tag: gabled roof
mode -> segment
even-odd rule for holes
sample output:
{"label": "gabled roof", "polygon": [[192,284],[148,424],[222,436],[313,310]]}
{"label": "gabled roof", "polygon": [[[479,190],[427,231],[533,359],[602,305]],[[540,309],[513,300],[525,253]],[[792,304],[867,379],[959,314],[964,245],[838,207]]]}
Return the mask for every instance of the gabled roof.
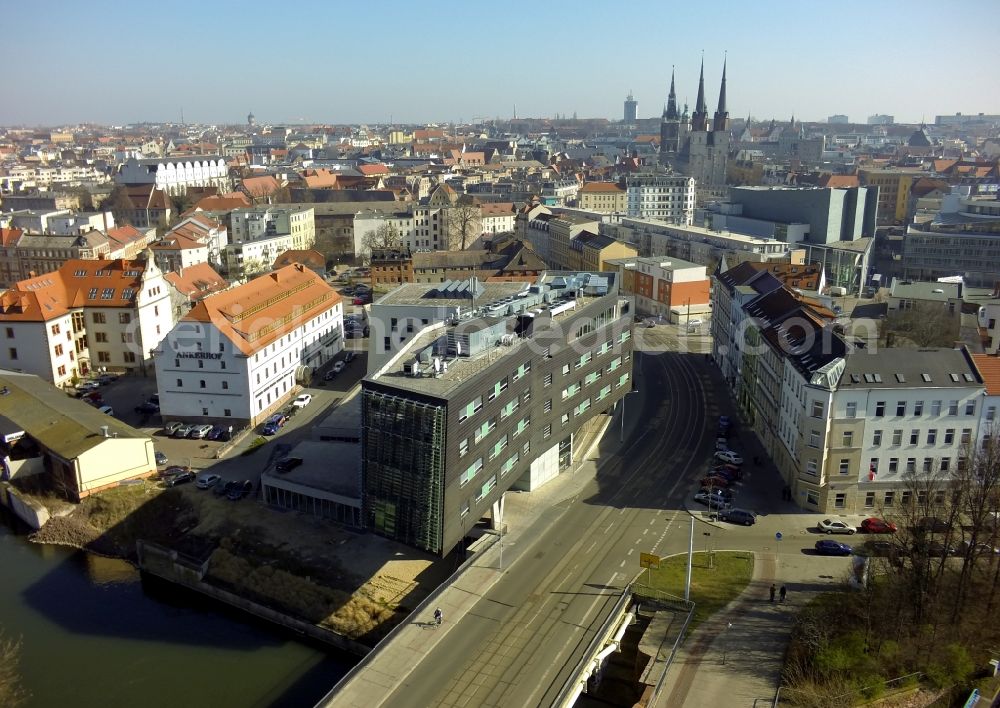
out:
{"label": "gabled roof", "polygon": [[198,211],[219,212],[230,211],[239,208],[244,208],[250,206],[250,202],[246,195],[240,192],[221,195],[205,197],[200,200],[185,214],[190,215]]}
{"label": "gabled roof", "polygon": [[853,188],[859,186],[859,178],[855,175],[831,175],[824,175],[819,181],[818,185],[821,187],[832,188]]}
{"label": "gabled roof", "polygon": [[621,186],[613,182],[586,182],[579,190],[580,193],[613,193],[618,194],[626,192]]}
{"label": "gabled roof", "polygon": [[145,239],[147,235],[130,225],[107,229],[106,235],[114,247],[121,247],[139,240]]}
{"label": "gabled roof", "polygon": [[824,326],[822,320],[816,317],[808,308],[800,307],[778,322],[762,330],[762,335],[776,351],[780,352],[806,379],[811,378],[814,373],[836,359],[844,357],[849,349],[843,339]]}
{"label": "gabled roof", "polygon": [[499,216],[514,215],[514,206],[512,202],[489,202],[480,204],[481,216]]}
{"label": "gabled roof", "polygon": [[301,263],[312,269],[318,269],[325,270],[326,264],[325,256],[320,252],[314,249],[290,249],[277,256],[273,264],[273,268],[277,269],[297,263]]}
{"label": "gabled roof", "polygon": [[389,169],[383,164],[362,164],[357,167],[357,170],[363,175],[367,177],[380,176],[389,174]]}
{"label": "gabled roof", "polygon": [[181,319],[185,322],[211,323],[244,354],[251,355],[299,326],[338,304],[342,299],[318,274],[300,264],[294,264],[257,278],[237,287],[204,299]]}
{"label": "gabled roof", "polygon": [[227,288],[229,283],[207,263],[200,263],[182,269],[181,271],[164,273],[164,278],[180,293],[192,301],[200,300],[209,295]]}
{"label": "gabled roof", "polygon": [[1000,396],[1000,356],[981,354],[971,354],[972,359],[985,385],[987,395],[992,396]]}
{"label": "gabled roof", "polygon": [[7,247],[14,246],[24,233],[22,229],[16,228],[0,228],[0,245]]}
{"label": "gabled roof", "polygon": [[984,384],[966,349],[936,348],[906,349],[904,354],[897,349],[879,348],[857,350],[847,361],[847,365],[840,381],[840,388],[878,388],[882,389],[921,388],[979,388]]}

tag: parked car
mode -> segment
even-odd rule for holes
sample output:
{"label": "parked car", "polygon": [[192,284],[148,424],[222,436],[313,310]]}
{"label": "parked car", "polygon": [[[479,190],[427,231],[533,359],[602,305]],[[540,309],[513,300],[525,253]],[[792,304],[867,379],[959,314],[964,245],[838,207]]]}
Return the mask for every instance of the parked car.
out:
{"label": "parked car", "polygon": [[744,459],[732,451],[717,451],[715,454],[715,458],[728,463],[738,465],[742,465]]}
{"label": "parked car", "polygon": [[288,457],[277,462],[275,466],[276,471],[280,473],[287,473],[301,465],[303,462],[302,458],[296,457]]}
{"label": "parked car", "polygon": [[154,404],[159,407],[160,402],[160,398],[158,393],[154,393],[148,398],[148,402]]}
{"label": "parked car", "polygon": [[734,493],[731,489],[716,487],[701,487],[699,491],[713,494],[729,500],[734,499]]}
{"label": "parked car", "polygon": [[204,439],[211,431],[213,426],[209,424],[194,425],[189,432],[187,437],[194,439]]}
{"label": "parked car", "polygon": [[115,382],[119,379],[119,375],[105,373],[98,376],[96,380],[99,385],[106,385]]}
{"label": "parked car", "polygon": [[894,558],[897,554],[895,547],[890,541],[878,540],[868,540],[855,551],[860,555],[875,557],[887,557]]}
{"label": "parked car", "polygon": [[207,440],[215,441],[219,440],[226,431],[227,433],[227,427],[220,425],[214,425],[211,430],[206,436]]}
{"label": "parked car", "polygon": [[715,447],[716,451],[729,451],[729,445],[728,441],[724,438],[719,438],[716,440]]}
{"label": "parked car", "polygon": [[309,405],[312,399],[311,394],[305,393],[299,395],[291,404],[293,408],[303,408]]}
{"label": "parked car", "polygon": [[107,405],[103,405],[99,407],[99,411],[107,415],[114,416],[114,410],[111,406]]}
{"label": "parked car", "polygon": [[970,555],[970,550],[972,556],[991,555],[1000,554],[1000,548],[993,548],[990,544],[981,542],[973,544],[968,540],[964,540],[958,544],[955,550],[957,555],[962,556],[966,556]]}
{"label": "parked car", "polygon": [[861,523],[861,533],[881,534],[894,533],[898,530],[894,523],[874,517],[864,519]]}
{"label": "parked car", "polygon": [[345,355],[343,360],[345,364],[351,363],[356,357],[356,352],[352,351],[348,351]]}
{"label": "parked car", "polygon": [[935,517],[921,517],[914,526],[914,530],[932,533],[942,533],[946,532],[950,529],[950,525],[942,519]]}
{"label": "parked car", "polygon": [[175,476],[192,470],[190,467],[178,465],[173,465],[168,467],[161,473],[161,477],[165,479],[169,477]]}
{"label": "parked car", "polygon": [[81,397],[86,393],[94,391],[99,388],[99,384],[95,381],[85,381],[76,385],[77,397]]}
{"label": "parked car", "polygon": [[694,495],[694,501],[706,505],[713,510],[719,510],[724,509],[732,504],[726,499],[714,494],[711,494],[703,490]]}
{"label": "parked car", "polygon": [[854,552],[850,545],[830,539],[823,539],[815,542],[815,549],[818,555],[843,556],[849,556]]}
{"label": "parked car", "polygon": [[164,483],[167,487],[173,487],[182,484],[188,483],[194,480],[195,476],[194,472],[189,470],[185,472],[165,478]]}
{"label": "parked car", "polygon": [[227,496],[230,490],[234,488],[239,483],[232,481],[226,481],[220,479],[212,489],[214,495],[221,496]]}
{"label": "parked car", "polygon": [[847,534],[852,535],[856,533],[856,528],[846,522],[839,520],[824,519],[817,524],[817,530],[828,535],[833,534]]}
{"label": "parked car", "polygon": [[716,475],[711,475],[705,477],[700,480],[700,485],[703,487],[707,487],[726,488],[730,486],[730,481],[724,477]]}
{"label": "parked car", "polygon": [[265,423],[262,432],[265,435],[274,435],[284,426],[287,421],[286,415],[279,413],[271,416]]}
{"label": "parked car", "polygon": [[159,405],[150,401],[146,401],[135,407],[135,412],[142,414],[154,414],[159,413]]}
{"label": "parked car", "polygon": [[80,399],[89,404],[98,407],[104,404],[103,396],[100,391],[92,391],[82,395]]}
{"label": "parked car", "polygon": [[164,435],[168,436],[172,436],[175,431],[180,427],[181,427],[185,424],[176,421],[172,421],[165,424],[163,428]]}
{"label": "parked car", "polygon": [[343,371],[346,365],[343,361],[338,361],[333,364],[331,370],[335,373],[339,373]]}
{"label": "parked car", "polygon": [[734,480],[738,480],[742,478],[742,471],[739,466],[727,464],[721,464],[709,467],[709,474],[720,474]]}
{"label": "parked car", "polygon": [[172,437],[177,438],[186,438],[194,426],[191,424],[182,424],[176,428],[172,434]]}
{"label": "parked car", "polygon": [[154,454],[154,458],[157,466],[163,466],[167,464],[168,460],[167,456],[161,451],[156,451]]}
{"label": "parked car", "polygon": [[729,416],[725,415],[720,415],[718,422],[720,426],[725,426],[727,427],[731,425],[731,420]]}
{"label": "parked car", "polygon": [[736,524],[740,524],[748,526],[754,525],[756,520],[756,514],[748,510],[735,508],[721,510],[718,518],[723,521]]}
{"label": "parked car", "polygon": [[239,500],[253,492],[253,483],[247,479],[245,481],[232,483],[233,487],[227,492],[227,498],[234,501]]}
{"label": "parked car", "polygon": [[956,555],[957,551],[955,547],[945,544],[939,541],[933,540],[926,544],[925,548],[927,556],[936,557],[944,557],[952,555]]}
{"label": "parked car", "polygon": [[214,487],[220,482],[221,478],[218,474],[208,474],[197,477],[196,487],[200,489],[208,489]]}

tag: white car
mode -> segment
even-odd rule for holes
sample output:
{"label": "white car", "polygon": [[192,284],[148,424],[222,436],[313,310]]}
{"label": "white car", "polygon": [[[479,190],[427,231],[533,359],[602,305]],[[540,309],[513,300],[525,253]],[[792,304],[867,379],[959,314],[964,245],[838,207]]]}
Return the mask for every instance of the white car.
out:
{"label": "white car", "polygon": [[817,524],[817,528],[820,532],[828,534],[845,534],[852,535],[856,533],[855,527],[843,521],[837,520],[825,519]]}
{"label": "white car", "polygon": [[724,452],[729,450],[728,441],[723,438],[721,439],[717,439],[716,444],[716,451]]}
{"label": "white car", "polygon": [[199,425],[193,426],[190,430],[187,437],[194,439],[204,439],[212,429],[213,426],[208,424]]}
{"label": "white car", "polygon": [[336,373],[339,373],[343,371],[345,367],[344,361],[336,361],[333,365],[331,370]]}
{"label": "white car", "polygon": [[221,477],[216,474],[209,474],[207,475],[199,476],[196,481],[196,487],[200,489],[208,489],[216,485],[220,481]]}
{"label": "white car", "polygon": [[727,463],[736,465],[740,465],[743,463],[743,459],[733,451],[729,450],[715,452],[715,458]]}
{"label": "white car", "polygon": [[298,408],[303,408],[310,404],[312,398],[311,394],[301,394],[293,401],[292,406]]}

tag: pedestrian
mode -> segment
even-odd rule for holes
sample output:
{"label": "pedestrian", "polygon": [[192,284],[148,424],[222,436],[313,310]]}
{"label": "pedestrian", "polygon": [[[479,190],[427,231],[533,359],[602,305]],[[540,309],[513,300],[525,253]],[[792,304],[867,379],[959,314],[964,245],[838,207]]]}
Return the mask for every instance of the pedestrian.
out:
{"label": "pedestrian", "polygon": [[[440,608],[436,608],[434,612],[434,619],[437,625],[441,625],[443,618],[443,614]],[[773,586],[772,588],[772,601],[773,599]]]}
{"label": "pedestrian", "polygon": [[780,600],[782,603],[785,601],[787,593],[786,585],[782,585],[780,589]]}
{"label": "pedestrian", "polygon": [[776,591],[776,587],[773,583],[770,587],[770,602],[774,603]]}

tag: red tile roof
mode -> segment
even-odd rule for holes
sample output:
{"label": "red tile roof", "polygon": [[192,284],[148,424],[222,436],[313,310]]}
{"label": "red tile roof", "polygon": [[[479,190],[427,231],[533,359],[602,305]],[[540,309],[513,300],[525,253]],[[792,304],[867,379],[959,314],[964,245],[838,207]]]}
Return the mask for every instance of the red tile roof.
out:
{"label": "red tile roof", "polygon": [[1000,395],[1000,356],[981,354],[971,354],[976,367],[983,379],[986,389],[986,393],[991,396]]}
{"label": "red tile roof", "polygon": [[337,305],[342,298],[316,273],[300,264],[294,264],[255,279],[243,285],[207,298],[196,305],[182,320],[212,324],[245,354],[251,355],[323,312]]}
{"label": "red tile roof", "polygon": [[164,278],[180,293],[193,301],[200,300],[209,295],[227,288],[229,283],[207,263],[202,263],[184,268],[178,272],[169,272],[164,274]]}
{"label": "red tile roof", "polygon": [[291,265],[295,263],[301,263],[312,269],[320,269],[325,270],[326,262],[325,256],[320,252],[314,249],[290,249],[279,255],[274,261],[273,266],[276,269]]}
{"label": "red tile roof", "polygon": [[16,228],[0,228],[0,245],[7,247],[15,245],[23,234],[23,230]]}
{"label": "red tile roof", "polygon": [[609,182],[587,182],[581,187],[580,192],[587,193],[621,193],[625,191],[617,183]]}

